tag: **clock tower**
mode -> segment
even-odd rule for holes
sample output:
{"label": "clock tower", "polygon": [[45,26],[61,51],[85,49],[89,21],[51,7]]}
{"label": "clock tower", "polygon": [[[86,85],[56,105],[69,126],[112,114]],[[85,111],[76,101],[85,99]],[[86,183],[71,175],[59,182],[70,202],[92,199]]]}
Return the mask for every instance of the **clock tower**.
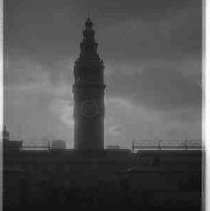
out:
{"label": "clock tower", "polygon": [[97,50],[98,43],[96,42],[94,37],[95,33],[93,29],[93,24],[89,17],[88,17],[85,23],[85,28],[83,31],[83,39],[80,45],[80,54],[79,58],[75,61],[74,70],[74,82],[73,86],[74,102],[74,119],[75,123],[74,130],[74,146],[76,150],[91,151],[100,150],[104,150],[104,116],[105,112],[104,103],[104,92],[105,88],[104,79],[104,73],[103,75],[104,68],[103,61],[99,57]]}

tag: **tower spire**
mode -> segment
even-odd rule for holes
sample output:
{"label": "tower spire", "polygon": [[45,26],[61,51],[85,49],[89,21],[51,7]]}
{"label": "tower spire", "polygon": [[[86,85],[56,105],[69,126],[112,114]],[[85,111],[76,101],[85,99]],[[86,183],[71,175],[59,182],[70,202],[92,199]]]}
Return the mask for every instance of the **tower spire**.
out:
{"label": "tower spire", "polygon": [[88,14],[88,16],[86,20],[84,26],[85,24],[85,29],[83,31],[83,39],[81,43],[80,44],[80,58],[85,59],[91,58],[95,58],[97,61],[99,58],[99,57],[97,53],[97,47],[98,45],[95,40],[95,30],[93,28],[93,23]]}
{"label": "tower spire", "polygon": [[88,30],[94,30],[92,29],[93,25],[93,24],[88,14],[88,17],[85,23],[85,29]]}

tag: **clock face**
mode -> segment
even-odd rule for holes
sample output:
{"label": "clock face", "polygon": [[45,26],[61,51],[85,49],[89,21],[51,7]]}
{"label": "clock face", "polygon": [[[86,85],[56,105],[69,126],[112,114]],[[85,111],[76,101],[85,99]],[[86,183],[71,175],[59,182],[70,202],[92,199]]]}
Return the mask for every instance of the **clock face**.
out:
{"label": "clock face", "polygon": [[81,109],[82,111],[81,112],[84,117],[90,118],[95,117],[98,113],[98,109],[97,104],[93,101],[84,101],[82,104]]}

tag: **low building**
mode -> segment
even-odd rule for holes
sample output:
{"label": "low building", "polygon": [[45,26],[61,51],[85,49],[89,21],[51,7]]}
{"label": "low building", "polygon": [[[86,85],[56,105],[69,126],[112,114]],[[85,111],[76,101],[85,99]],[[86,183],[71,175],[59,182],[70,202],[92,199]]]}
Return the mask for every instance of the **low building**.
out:
{"label": "low building", "polygon": [[51,146],[51,150],[65,150],[66,148],[66,142],[63,140],[53,140]]}
{"label": "low building", "polygon": [[120,148],[120,146],[118,145],[108,145],[107,144],[106,149],[111,150],[119,150]]}
{"label": "low building", "polygon": [[7,129],[5,125],[3,131],[3,145],[4,151],[21,151],[23,142],[22,140],[18,140],[12,141],[10,139],[10,134]]}

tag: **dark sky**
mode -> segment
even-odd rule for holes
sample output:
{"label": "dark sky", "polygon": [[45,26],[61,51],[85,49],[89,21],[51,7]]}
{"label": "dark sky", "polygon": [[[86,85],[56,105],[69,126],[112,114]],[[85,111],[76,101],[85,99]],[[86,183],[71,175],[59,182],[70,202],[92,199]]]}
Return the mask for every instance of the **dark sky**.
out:
{"label": "dark sky", "polygon": [[23,137],[26,142],[33,139],[56,138],[66,139],[68,146],[73,147],[73,119],[72,112],[73,106],[72,89],[73,76],[72,72],[74,63],[79,54],[79,44],[82,38],[82,32],[88,12],[95,25],[96,37],[99,44],[99,53],[105,64],[105,76],[107,85],[106,94],[106,111],[105,128],[106,144],[119,144],[123,147],[130,147],[133,138],[201,138],[201,61],[202,15],[201,0],[102,0],[6,0],[5,5],[5,101],[6,106],[5,113],[5,121],[14,137]]}

